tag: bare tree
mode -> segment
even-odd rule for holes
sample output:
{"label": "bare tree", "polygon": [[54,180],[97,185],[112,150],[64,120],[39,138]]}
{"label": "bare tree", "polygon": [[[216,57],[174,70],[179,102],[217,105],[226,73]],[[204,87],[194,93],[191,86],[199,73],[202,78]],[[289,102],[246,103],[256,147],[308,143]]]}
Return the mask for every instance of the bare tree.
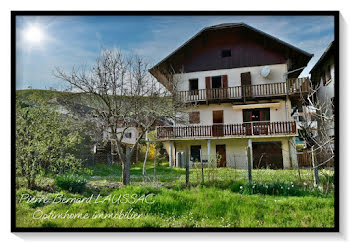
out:
{"label": "bare tree", "polygon": [[[69,74],[57,67],[53,75],[69,83],[72,89],[78,92],[85,94],[84,98],[89,102],[89,105],[95,108],[95,116],[109,129],[111,136],[115,141],[116,151],[122,164],[122,180],[124,185],[128,185],[130,181],[130,154],[134,153],[138,143],[145,133],[154,127],[157,121],[166,117],[170,118],[174,117],[176,102],[174,102],[174,96],[153,78],[148,71],[149,65],[145,60],[138,56],[128,56],[117,50],[103,50],[97,59],[96,64],[89,68],[83,67],[78,69],[74,68]],[[135,127],[140,131],[135,144],[130,148],[128,153],[123,150],[122,144],[122,140],[126,131],[131,127]]]}
{"label": "bare tree", "polygon": [[335,126],[334,115],[334,103],[332,98],[326,96],[321,98],[317,95],[320,89],[320,85],[316,85],[312,87],[311,86],[311,90],[307,97],[303,99],[304,110],[303,111],[303,121],[299,122],[302,130],[302,136],[305,140],[308,147],[314,147],[314,152],[317,158],[317,163],[314,167],[320,167],[328,163],[334,159],[334,130]]}

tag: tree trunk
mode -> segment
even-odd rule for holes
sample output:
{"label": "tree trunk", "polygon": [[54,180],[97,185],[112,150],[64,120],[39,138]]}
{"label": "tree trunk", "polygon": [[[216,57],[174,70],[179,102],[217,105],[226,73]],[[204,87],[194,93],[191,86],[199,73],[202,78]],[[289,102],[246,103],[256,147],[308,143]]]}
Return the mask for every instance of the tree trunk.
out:
{"label": "tree trunk", "polygon": [[122,181],[123,185],[129,185],[130,181],[130,166],[131,154],[129,146],[128,148],[127,146],[124,154],[123,150],[122,147],[121,147],[119,142],[117,142],[116,145],[117,152],[120,160],[120,162],[122,165]]}
{"label": "tree trunk", "polygon": [[130,183],[130,161],[131,155],[129,147],[126,147],[126,158],[123,162],[122,160],[122,179],[123,185],[129,185]]}
{"label": "tree trunk", "polygon": [[27,183],[28,189],[34,189],[35,185],[35,176],[33,179],[29,174],[27,177]]}
{"label": "tree trunk", "polygon": [[111,153],[110,151],[111,157],[111,165],[115,164],[114,163],[114,146],[112,140],[111,141],[111,148],[110,146]]}
{"label": "tree trunk", "polygon": [[146,171],[146,163],[149,150],[150,143],[148,141],[147,146],[145,157],[143,166],[143,170],[142,174],[143,182],[145,181]]}
{"label": "tree trunk", "polygon": [[157,149],[155,149],[154,162],[154,182],[158,181],[156,179],[156,173],[157,159]]}
{"label": "tree trunk", "polygon": [[313,145],[311,148],[312,162],[312,164],[314,172],[314,183],[317,188],[318,188],[319,184],[319,179],[318,172],[317,161],[315,159]]}
{"label": "tree trunk", "polygon": [[135,164],[137,163],[139,159],[139,154],[138,145],[136,142],[136,149],[135,147],[136,151],[136,155]]}

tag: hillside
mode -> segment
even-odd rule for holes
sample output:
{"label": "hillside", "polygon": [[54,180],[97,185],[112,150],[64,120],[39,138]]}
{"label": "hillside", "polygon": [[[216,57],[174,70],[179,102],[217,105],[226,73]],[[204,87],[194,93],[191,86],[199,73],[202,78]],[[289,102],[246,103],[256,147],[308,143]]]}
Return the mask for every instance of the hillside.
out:
{"label": "hillside", "polygon": [[[25,103],[32,104],[38,102],[42,102],[46,103],[48,101],[52,99],[57,98],[74,103],[83,105],[91,107],[95,107],[93,100],[95,99],[87,94],[70,92],[62,91],[47,90],[33,89],[29,89],[25,90],[16,90],[16,100],[20,100],[20,101]],[[159,97],[159,99],[162,99],[170,104],[171,104],[171,100],[170,100],[165,97]],[[133,97],[125,97],[125,101],[127,102],[131,101],[127,99],[133,99]],[[148,97],[141,97],[144,99],[148,99]]]}

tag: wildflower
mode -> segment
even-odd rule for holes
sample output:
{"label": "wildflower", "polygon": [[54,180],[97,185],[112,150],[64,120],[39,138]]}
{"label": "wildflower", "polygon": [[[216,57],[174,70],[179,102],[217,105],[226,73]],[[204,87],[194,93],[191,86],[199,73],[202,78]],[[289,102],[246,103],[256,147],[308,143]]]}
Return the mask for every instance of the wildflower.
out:
{"label": "wildflower", "polygon": [[294,185],[291,186],[294,187]]}
{"label": "wildflower", "polygon": [[240,186],[240,189],[243,189],[243,186]]}
{"label": "wildflower", "polygon": [[283,189],[283,187],[280,188]]}
{"label": "wildflower", "polygon": [[289,186],[288,189],[289,190],[290,190]]}

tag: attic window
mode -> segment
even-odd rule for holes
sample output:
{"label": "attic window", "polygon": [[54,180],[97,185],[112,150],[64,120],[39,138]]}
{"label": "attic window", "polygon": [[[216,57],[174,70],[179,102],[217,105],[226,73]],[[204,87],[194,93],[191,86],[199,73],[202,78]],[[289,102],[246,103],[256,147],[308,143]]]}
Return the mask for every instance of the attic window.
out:
{"label": "attic window", "polygon": [[227,57],[231,57],[231,50],[229,49],[225,50],[222,50],[221,53],[221,57],[223,58]]}

